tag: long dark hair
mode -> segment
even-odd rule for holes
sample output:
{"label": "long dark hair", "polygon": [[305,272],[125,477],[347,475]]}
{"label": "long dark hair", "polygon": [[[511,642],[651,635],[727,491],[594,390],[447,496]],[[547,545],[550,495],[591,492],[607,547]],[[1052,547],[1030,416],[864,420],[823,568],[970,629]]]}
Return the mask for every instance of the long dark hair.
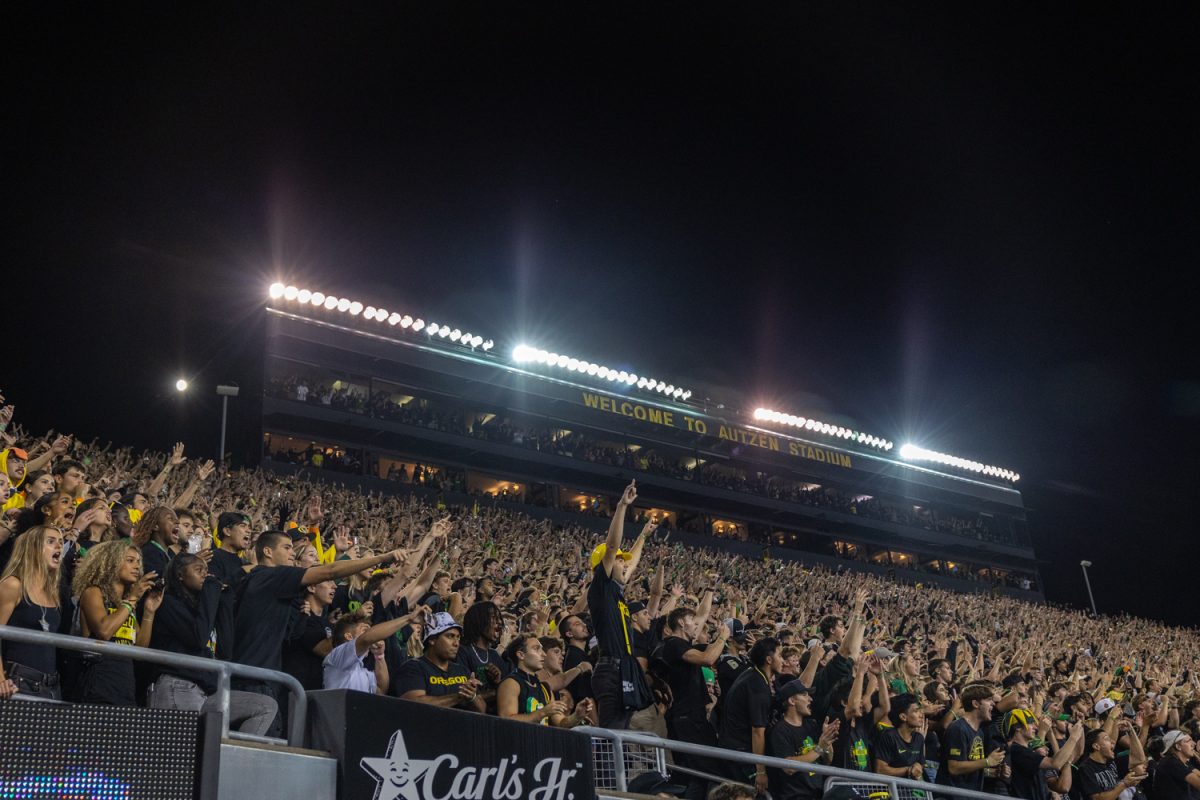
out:
{"label": "long dark hair", "polygon": [[[494,618],[501,618],[500,610],[495,603],[488,601],[481,601],[475,603],[468,609],[463,618],[463,624],[462,641],[473,646],[478,639],[485,637],[485,632]],[[488,645],[494,647],[497,642],[488,640]]]}
{"label": "long dark hair", "polygon": [[191,553],[183,552],[172,558],[166,570],[164,580],[164,594],[176,597],[194,611],[198,608],[199,595],[186,587],[182,581],[183,571],[192,564],[202,560],[196,555]]}

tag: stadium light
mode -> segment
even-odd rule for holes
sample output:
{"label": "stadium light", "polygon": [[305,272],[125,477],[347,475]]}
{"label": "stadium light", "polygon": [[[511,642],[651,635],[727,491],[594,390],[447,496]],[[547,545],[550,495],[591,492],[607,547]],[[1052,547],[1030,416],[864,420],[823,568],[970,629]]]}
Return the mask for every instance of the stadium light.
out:
{"label": "stadium light", "polygon": [[955,456],[926,449],[911,443],[906,443],[899,449],[899,454],[902,459],[910,461],[927,461],[975,473],[1003,479],[1015,483],[1020,480],[1020,475],[1014,471]]}
{"label": "stadium light", "polygon": [[384,307],[317,291],[276,282],[270,285],[267,292],[269,298],[274,301],[294,302],[308,309],[317,310],[335,311],[361,317],[364,321],[385,324],[415,333],[425,331],[428,337],[437,337],[450,343],[485,352],[491,351],[495,345],[494,340],[453,326],[435,323],[427,323],[422,319],[409,314],[390,311]]}
{"label": "stadium light", "polygon": [[893,448],[893,443],[883,438],[841,426],[834,425],[817,420],[764,408],[756,408],[752,416],[756,421],[771,422],[822,434],[872,447],[886,452]]}
{"label": "stadium light", "polygon": [[[514,363],[523,365],[532,364],[562,369],[582,375],[586,375],[613,383],[621,383],[628,387],[647,392],[655,392],[669,398],[686,401],[692,396],[692,391],[640,375],[633,371],[610,368],[575,356],[551,352],[521,342],[513,348],[510,354],[511,359]],[[485,350],[490,349],[490,340],[483,345]]]}
{"label": "stadium light", "polygon": [[178,392],[185,392],[188,388],[189,385],[187,380],[180,378],[175,383],[175,387]]}

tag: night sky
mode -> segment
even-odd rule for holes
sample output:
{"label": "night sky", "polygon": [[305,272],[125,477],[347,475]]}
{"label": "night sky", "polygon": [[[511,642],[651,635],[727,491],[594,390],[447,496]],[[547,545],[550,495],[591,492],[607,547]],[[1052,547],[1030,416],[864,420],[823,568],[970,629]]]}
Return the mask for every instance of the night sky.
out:
{"label": "night sky", "polygon": [[[163,449],[180,437],[198,457],[216,451],[215,382],[252,380],[264,289],[275,278],[600,361],[710,389],[714,399],[852,422],[866,431],[1019,471],[1050,600],[1085,605],[1079,558],[1090,558],[1097,605],[1197,625],[1194,499],[1200,410],[1194,273],[1200,261],[1200,90],[1196,6],[1090,6],[1014,15],[1011,5],[908,9],[895,4],[767,7],[643,4],[649,6],[426,3],[339,5],[336,13],[306,14],[291,5],[180,16],[177,8],[4,12],[8,44],[5,296],[7,355],[0,385],[25,425]],[[170,386],[182,373],[201,389],[181,399]]]}

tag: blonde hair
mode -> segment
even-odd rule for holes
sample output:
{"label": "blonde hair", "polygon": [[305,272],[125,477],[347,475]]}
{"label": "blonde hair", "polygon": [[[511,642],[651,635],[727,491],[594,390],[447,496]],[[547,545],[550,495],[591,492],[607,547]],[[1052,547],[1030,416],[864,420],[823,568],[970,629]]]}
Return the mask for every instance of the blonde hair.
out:
{"label": "blonde hair", "polygon": [[47,531],[59,532],[55,527],[39,525],[27,530],[17,538],[14,544],[12,556],[0,579],[15,577],[21,584],[24,599],[32,603],[29,591],[29,586],[40,586],[43,592],[50,597],[55,607],[60,605],[58,587],[59,568],[47,565],[42,553],[45,543],[45,535]]}
{"label": "blonde hair", "polygon": [[141,554],[128,538],[94,545],[78,565],[72,588],[73,596],[80,597],[85,589],[94,586],[99,589],[106,604],[113,607],[121,598],[112,596],[112,588],[122,565],[126,553],[131,550],[137,553],[140,562]]}

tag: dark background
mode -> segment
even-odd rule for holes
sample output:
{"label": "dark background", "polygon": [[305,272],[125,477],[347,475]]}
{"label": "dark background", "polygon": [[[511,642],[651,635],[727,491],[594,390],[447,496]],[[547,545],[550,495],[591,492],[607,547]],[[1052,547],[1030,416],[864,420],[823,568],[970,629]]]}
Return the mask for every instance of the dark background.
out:
{"label": "dark background", "polygon": [[[461,325],[508,342],[517,338],[711,390],[712,397],[851,421],[872,433],[1019,470],[1050,599],[1085,605],[1079,558],[1090,558],[1098,606],[1196,625],[1193,490],[1200,473],[1194,277],[1198,228],[1197,23],[1193,5],[1017,11],[1006,5],[908,9],[890,5],[778,9],[654,4],[654,9],[580,4],[477,6],[456,3],[348,6],[313,15],[291,5],[249,10],[78,9],[3,12],[8,37],[4,390],[25,425],[163,449],[180,437],[197,458],[217,450],[216,382],[252,382],[265,286],[275,278]],[[234,435],[248,434],[252,420],[233,403]],[[170,386],[180,374],[197,384],[182,398]]]}

